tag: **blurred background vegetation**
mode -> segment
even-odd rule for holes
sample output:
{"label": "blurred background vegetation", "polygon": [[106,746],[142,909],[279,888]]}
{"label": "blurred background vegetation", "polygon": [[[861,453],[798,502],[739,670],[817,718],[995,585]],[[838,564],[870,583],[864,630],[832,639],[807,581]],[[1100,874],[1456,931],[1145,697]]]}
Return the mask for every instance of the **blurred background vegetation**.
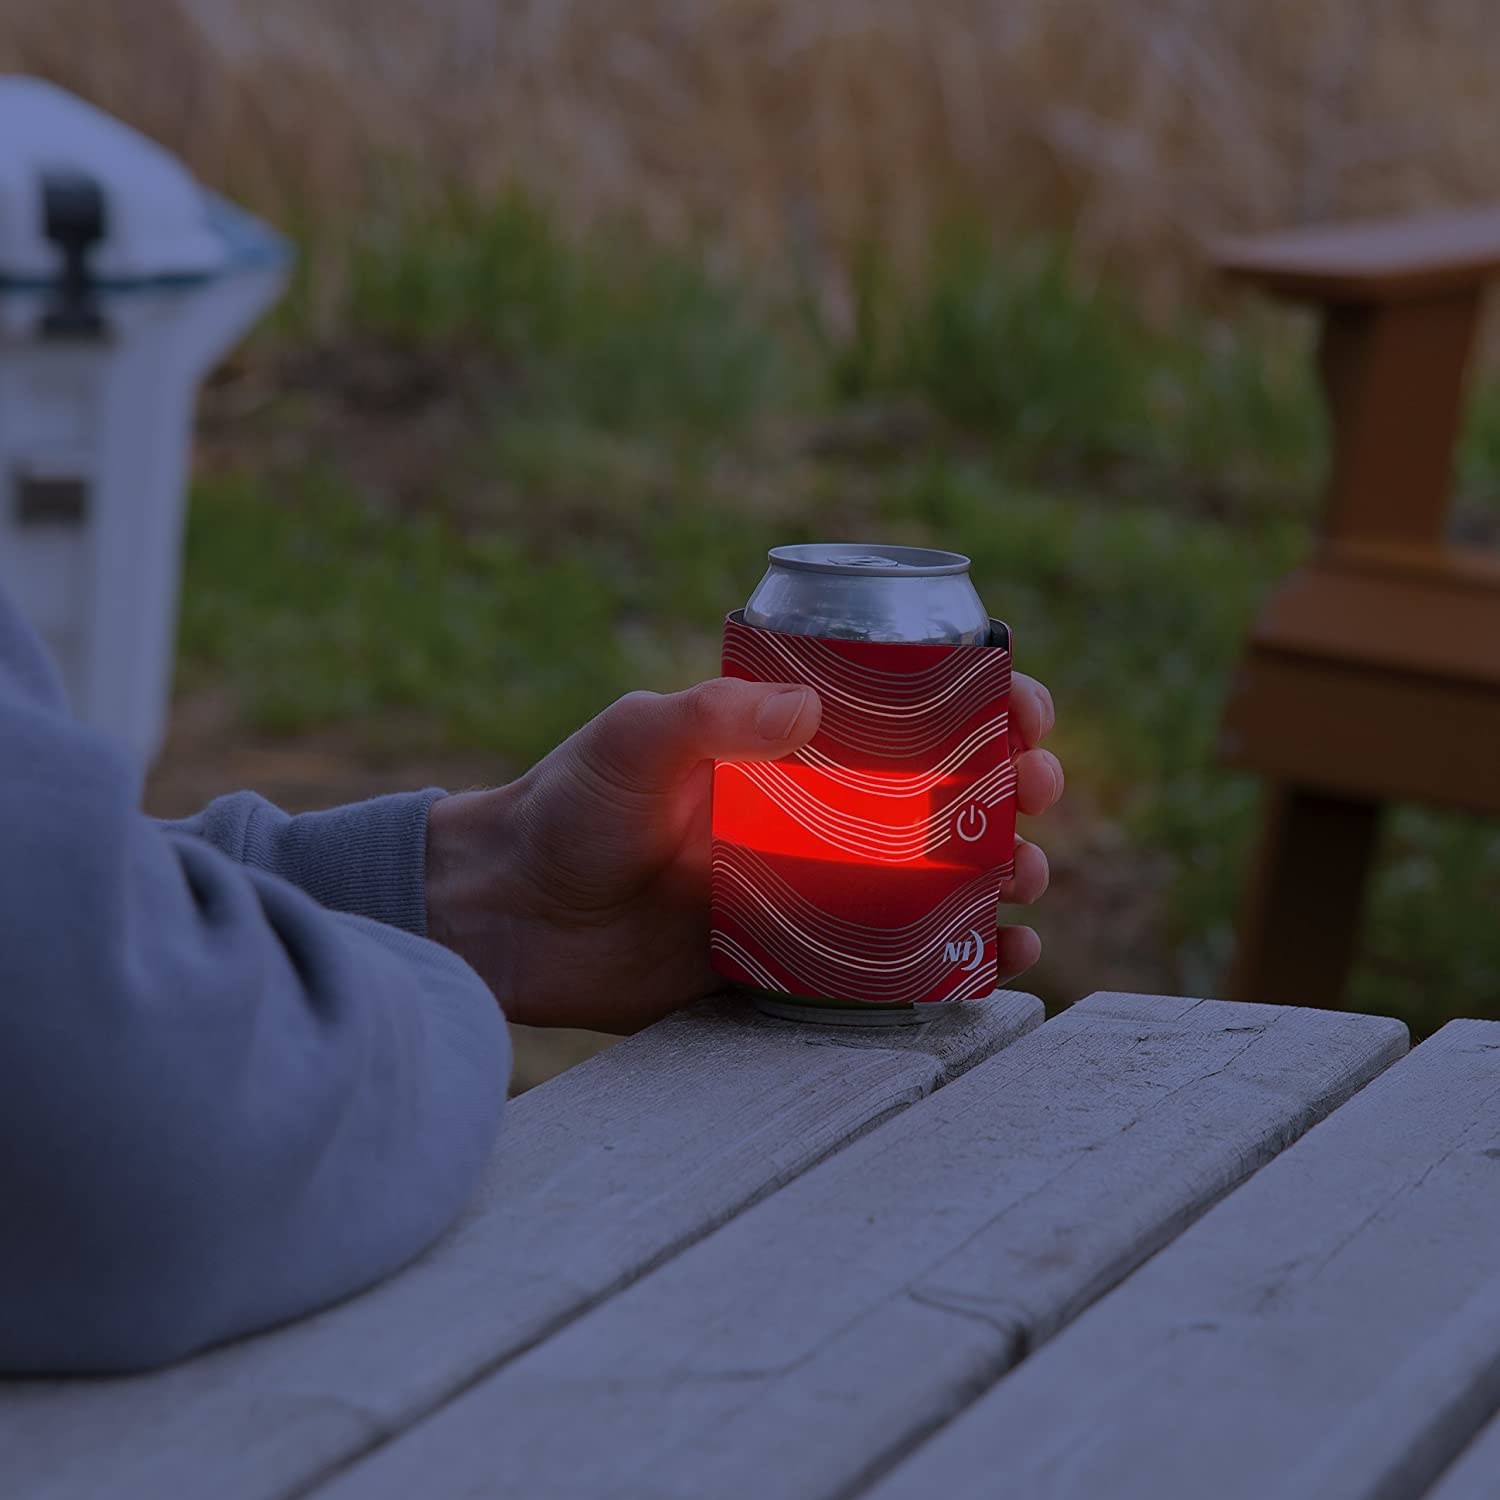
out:
{"label": "blurred background vegetation", "polygon": [[[205,393],[190,527],[176,729],[149,795],[166,812],[246,781],[297,806],[409,783],[504,780],[625,689],[678,687],[715,671],[720,617],[749,593],[770,544],[823,537],[936,543],[970,552],[983,598],[1016,629],[1019,663],[1053,686],[1070,796],[1046,828],[1055,886],[1035,916],[1049,953],[1031,982],[1055,1005],[1100,987],[1212,993],[1223,976],[1258,788],[1214,767],[1217,717],[1236,652],[1265,588],[1306,550],[1325,451],[1307,324],[1216,287],[1204,251],[1213,234],[1495,197],[1493,94],[1500,38],[1485,0],[1258,0],[1011,0],[642,0],[577,7],[560,0],[54,0],[0,12],[0,67],[50,77],[139,126],[296,239],[300,268],[285,303]],[[1422,1035],[1453,1014],[1500,1014],[1500,832],[1474,820],[1402,809],[1390,824],[1352,1004],[1405,1017]],[[1480,374],[1459,460],[1456,528],[1469,541],[1500,543],[1500,382]],[[572,1042],[522,1056],[523,1083],[572,1057]]]}

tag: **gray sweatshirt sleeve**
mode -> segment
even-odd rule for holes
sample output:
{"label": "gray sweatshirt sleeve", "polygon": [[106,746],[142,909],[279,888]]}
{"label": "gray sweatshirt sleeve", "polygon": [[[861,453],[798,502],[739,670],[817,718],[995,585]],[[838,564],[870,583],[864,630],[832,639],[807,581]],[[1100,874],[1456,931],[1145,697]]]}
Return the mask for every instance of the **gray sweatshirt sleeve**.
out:
{"label": "gray sweatshirt sleeve", "polygon": [[329,909],[357,914],[425,937],[424,865],[427,817],[431,804],[444,794],[434,787],[423,792],[389,795],[324,811],[289,816],[253,792],[241,792],[215,799],[194,817],[162,825],[169,830],[192,834],[208,841],[237,861],[284,877]]}
{"label": "gray sweatshirt sleeve", "polygon": [[[127,754],[64,715],[34,639],[0,596],[0,1371],[113,1371],[149,1367],[314,1309],[362,1288],[408,1261],[447,1226],[472,1191],[498,1127],[510,1060],[503,1018],[483,983],[458,958],[411,932],[420,898],[395,925],[330,910],[277,874],[236,861],[189,830],[154,823],[139,812],[139,778]],[[409,838],[392,859],[421,862]]]}

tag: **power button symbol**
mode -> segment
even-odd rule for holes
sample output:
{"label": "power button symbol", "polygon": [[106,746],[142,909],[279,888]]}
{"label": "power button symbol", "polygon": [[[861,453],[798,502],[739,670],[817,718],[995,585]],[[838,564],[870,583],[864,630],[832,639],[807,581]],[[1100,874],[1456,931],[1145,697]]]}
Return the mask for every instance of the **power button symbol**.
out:
{"label": "power button symbol", "polygon": [[987,815],[979,803],[970,803],[958,813],[954,826],[957,836],[965,842],[975,842],[983,836],[987,828]]}

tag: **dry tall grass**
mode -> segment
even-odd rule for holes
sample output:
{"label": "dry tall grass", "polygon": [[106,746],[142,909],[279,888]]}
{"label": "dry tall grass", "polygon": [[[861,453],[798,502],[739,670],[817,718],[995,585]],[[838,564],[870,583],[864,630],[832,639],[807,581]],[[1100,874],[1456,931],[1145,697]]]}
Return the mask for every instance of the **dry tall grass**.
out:
{"label": "dry tall grass", "polygon": [[1066,228],[1089,257],[1125,268],[1149,294],[1169,293],[1195,270],[1203,236],[1218,231],[1493,197],[1498,193],[1494,80],[1500,73],[1500,31],[1491,0],[592,0],[48,0],[8,0],[0,19],[0,67],[48,75],[135,122],[187,157],[200,172],[282,221],[337,223],[369,206],[391,153],[409,155],[424,179],[487,186],[519,178],[581,223],[627,212],[664,237],[701,236],[731,258],[769,267],[797,258],[837,292],[852,246],[875,234],[902,265],[919,262],[940,223],[958,213],[995,226]]}

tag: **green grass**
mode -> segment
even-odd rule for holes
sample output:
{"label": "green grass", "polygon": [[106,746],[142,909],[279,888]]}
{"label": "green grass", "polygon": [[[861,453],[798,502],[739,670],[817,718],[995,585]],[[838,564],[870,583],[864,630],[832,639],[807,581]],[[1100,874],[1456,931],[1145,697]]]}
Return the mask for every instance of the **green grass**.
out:
{"label": "green grass", "polygon": [[1473,393],[1456,460],[1456,480],[1458,500],[1455,510],[1460,529],[1477,533],[1492,545],[1500,538],[1500,385],[1482,382]]}
{"label": "green grass", "polygon": [[393,522],[373,516],[334,478],[305,474],[269,484],[244,479],[202,486],[194,498],[182,632],[188,687],[207,680],[231,682],[248,717],[262,728],[287,731],[399,711],[421,710],[444,736],[523,760],[564,735],[609,700],[627,671],[614,631],[617,599],[600,585],[589,558],[529,558],[500,532],[464,539],[436,517]]}
{"label": "green grass", "polygon": [[1002,261],[977,242],[964,240],[945,253],[925,294],[904,319],[889,378],[893,385],[921,390],[953,421],[1028,453],[1066,448],[1084,454],[1122,452],[1149,428],[1150,402],[1140,354],[1149,342],[1127,303],[1107,288],[1081,283],[1055,247],[1029,247]]}
{"label": "green grass", "polygon": [[[1230,490],[1305,489],[1323,461],[1324,434],[1312,381],[1312,327],[1304,317],[1246,308],[1233,322],[1186,315],[1166,329],[1155,326],[1111,283],[1082,275],[1061,245],[1047,241],[1021,245],[1001,257],[976,236],[963,232],[944,245],[927,285],[900,299],[877,255],[866,253],[856,283],[854,335],[844,349],[823,349],[837,394],[918,392],[959,430],[982,435],[986,445],[1024,467],[1061,458],[1093,471],[1123,462]],[[1500,449],[1484,455],[1500,466]]]}
{"label": "green grass", "polygon": [[[674,688],[714,671],[720,616],[748,593],[771,543],[838,534],[960,546],[972,554],[981,594],[1016,627],[1019,662],[1053,686],[1071,784],[1128,836],[1123,860],[1165,859],[1172,874],[1167,984],[1203,994],[1220,984],[1257,801],[1255,782],[1217,770],[1213,750],[1224,686],[1259,598],[1306,549],[1324,446],[1305,325],[1264,316],[1152,326],[1114,289],[1083,280],[1055,246],[1003,255],[958,239],[927,286],[900,295],[873,254],[862,273],[854,338],[836,347],[819,325],[621,234],[571,246],[528,204],[511,198],[482,209],[463,203],[363,227],[316,333],[307,284],[260,346],[266,352],[332,336],[356,357],[368,343],[487,377],[431,475],[430,502],[412,512],[379,507],[361,489],[360,430],[292,460],[248,438],[236,462],[199,481],[191,515],[182,631],[184,685],[225,685],[254,725],[282,731],[353,722],[374,742],[416,722],[431,741],[481,746],[518,768],[630,687]],[[1500,875],[1500,834],[1491,824],[1403,809],[1393,820],[1352,1002],[1430,1027],[1448,1014],[1500,1011],[1500,932],[1490,914]],[[1500,395],[1480,390],[1459,463],[1467,514],[1492,517],[1500,480]]]}

